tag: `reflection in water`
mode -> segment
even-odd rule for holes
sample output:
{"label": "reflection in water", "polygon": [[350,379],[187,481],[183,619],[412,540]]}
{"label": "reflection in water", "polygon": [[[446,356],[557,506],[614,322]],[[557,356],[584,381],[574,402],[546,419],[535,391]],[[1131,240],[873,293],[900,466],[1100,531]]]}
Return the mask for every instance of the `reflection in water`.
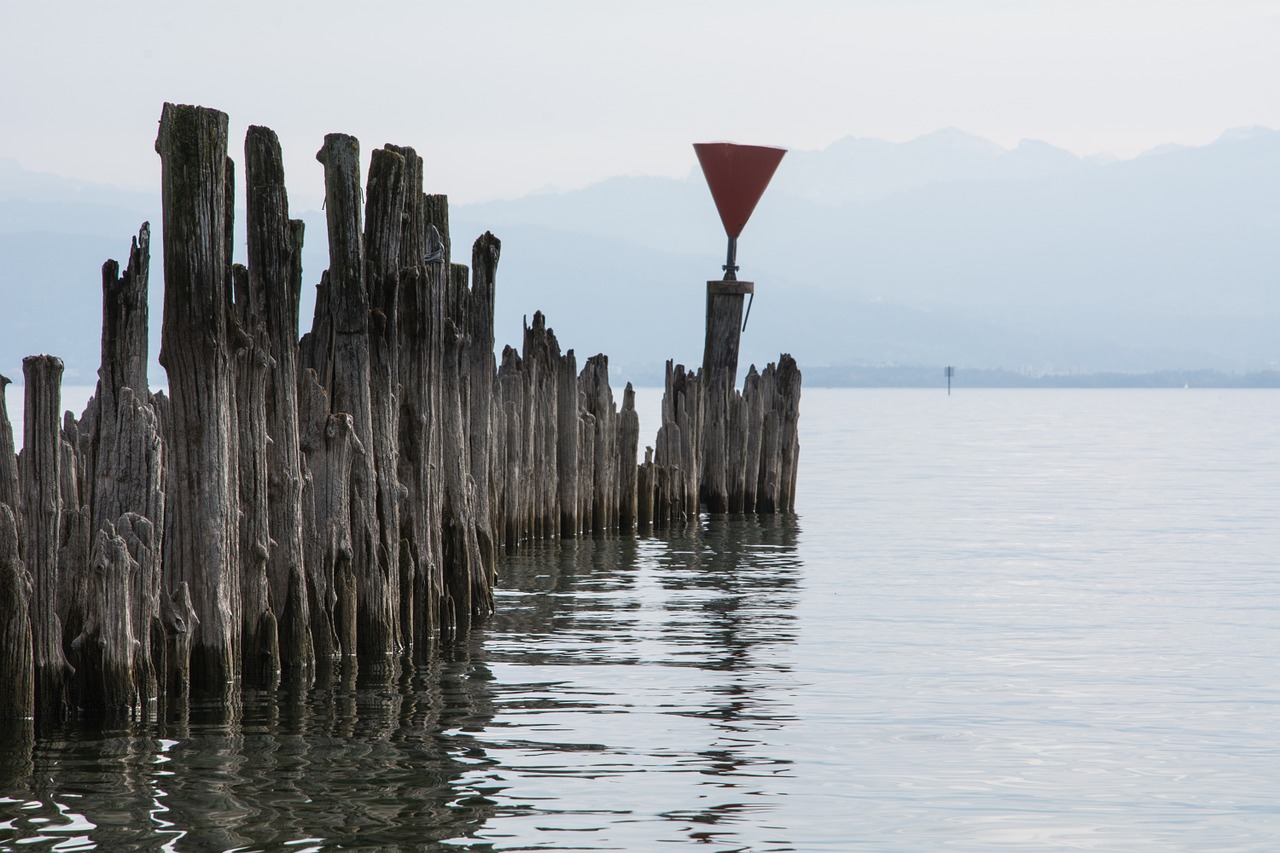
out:
{"label": "reflection in water", "polygon": [[[795,626],[793,612],[800,579],[796,519],[713,518],[662,539],[597,540],[530,548],[510,558],[504,567],[499,613],[487,630],[486,652],[496,668],[512,673],[496,689],[503,708],[519,702],[521,738],[503,743],[503,767],[522,767],[522,774],[589,773],[616,786],[555,799],[533,813],[556,821],[528,822],[520,837],[554,849],[573,845],[573,833],[593,832],[592,845],[640,849],[655,842],[688,840],[731,845],[727,849],[790,849],[781,830],[769,829],[766,814],[775,806],[790,765],[770,748],[770,735],[795,717],[788,699],[795,686],[791,673]],[[505,799],[537,792],[517,777]],[[581,741],[587,732],[596,734],[589,747],[565,743],[561,737]],[[662,774],[644,784],[630,778],[635,773]],[[515,683],[535,673],[545,680]],[[498,840],[486,830],[480,837]]]}
{"label": "reflection in water", "polygon": [[791,661],[799,571],[795,519],[712,519],[662,539],[609,538],[528,545],[501,564],[498,614],[466,635],[440,645],[419,668],[338,669],[323,687],[250,692],[231,714],[196,708],[181,722],[158,722],[107,729],[68,725],[32,740],[11,733],[0,741],[0,849],[65,850],[168,850],[481,849],[649,848],[658,841],[692,841],[711,849],[793,850],[768,820],[790,765],[770,751],[769,734],[793,720]]}
{"label": "reflection in water", "polygon": [[0,846],[24,841],[23,849],[196,850],[320,849],[348,845],[395,849],[473,833],[493,813],[487,801],[459,787],[458,779],[472,768],[476,747],[470,735],[442,733],[482,727],[492,714],[484,663],[473,659],[470,642],[438,650],[434,668],[400,676],[394,671],[357,679],[353,667],[339,673],[329,688],[294,692],[248,692],[238,719],[202,721],[197,710],[189,721],[104,730],[68,727],[39,739],[32,752],[32,772],[24,778],[6,778],[0,803]]}

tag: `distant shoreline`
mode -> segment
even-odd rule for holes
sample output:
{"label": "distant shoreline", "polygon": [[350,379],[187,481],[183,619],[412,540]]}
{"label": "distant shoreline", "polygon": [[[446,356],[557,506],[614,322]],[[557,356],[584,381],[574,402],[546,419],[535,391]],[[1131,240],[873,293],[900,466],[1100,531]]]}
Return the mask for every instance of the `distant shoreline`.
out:
{"label": "distant shoreline", "polygon": [[[1171,370],[1140,373],[1104,372],[1092,373],[1034,375],[1002,370],[957,367],[951,385],[955,388],[1280,388],[1280,370],[1258,371],[1237,374],[1213,370]],[[890,387],[919,388],[946,387],[944,368],[823,366],[807,368],[801,364],[806,387]]]}
{"label": "distant shoreline", "polygon": [[[953,388],[1237,388],[1280,389],[1280,370],[1255,371],[1236,373],[1209,369],[1138,372],[1104,372],[1040,375],[997,369],[968,368],[957,366],[951,383]],[[852,366],[808,365],[800,362],[805,388],[945,388],[947,384],[944,367],[892,366]],[[637,387],[663,387],[664,371],[661,366],[630,365],[621,369],[622,381],[630,381]],[[740,365],[739,383],[748,366]]]}

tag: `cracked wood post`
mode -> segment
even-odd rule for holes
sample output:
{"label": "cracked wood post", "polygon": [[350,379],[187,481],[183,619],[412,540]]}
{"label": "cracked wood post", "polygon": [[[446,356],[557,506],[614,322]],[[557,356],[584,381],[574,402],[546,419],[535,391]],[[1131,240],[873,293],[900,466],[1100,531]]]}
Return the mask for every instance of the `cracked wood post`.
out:
{"label": "cracked wood post", "polygon": [[743,434],[741,504],[743,514],[757,512],[757,497],[763,433],[764,406],[760,375],[753,363],[744,379],[742,395],[741,416]]}
{"label": "cracked wood post", "polygon": [[779,512],[778,499],[781,450],[780,439],[780,415],[777,404],[776,385],[776,365],[770,362],[761,375],[760,386],[763,408],[760,460],[757,489],[757,511],[767,515]]}
{"label": "cracked wood post", "polygon": [[468,269],[455,263],[449,271],[444,328],[444,358],[442,400],[443,511],[440,523],[443,535],[443,567],[445,599],[443,606],[444,624],[452,627],[465,628],[471,624],[472,617],[490,612],[492,600],[477,536],[475,511],[476,485],[472,480],[466,431],[470,378],[465,371],[467,347],[465,325]]}
{"label": "cracked wood post", "polygon": [[639,417],[635,407],[635,390],[629,381],[624,390],[622,408],[618,418],[617,456],[618,476],[618,495],[617,526],[622,533],[629,534],[635,531],[637,526],[639,490],[637,457],[639,434]]}
{"label": "cracked wood post", "polygon": [[425,367],[427,386],[425,403],[427,444],[425,450],[427,464],[426,491],[426,560],[417,577],[419,601],[424,610],[421,622],[433,632],[447,624],[441,621],[446,610],[444,571],[444,452],[445,348],[448,292],[452,274],[448,197],[443,194],[425,194],[423,202],[427,232],[426,249],[433,260],[425,264],[427,275],[428,359]]}
{"label": "cracked wood post", "polygon": [[[557,496],[559,476],[559,403],[560,397],[559,366],[563,360],[559,343],[553,331],[547,327],[545,315],[539,311],[534,314],[532,325],[525,326],[522,353],[525,377],[523,409],[522,417],[525,430],[523,456],[528,481],[523,488],[526,535],[533,538],[548,538],[556,535],[560,526],[561,514]],[[575,418],[578,404],[576,392],[573,398]]]}
{"label": "cracked wood post", "polygon": [[37,713],[42,717],[63,718],[71,712],[70,683],[73,672],[63,652],[61,621],[58,616],[59,591],[58,558],[62,506],[61,485],[60,384],[63,371],[63,361],[51,355],[29,356],[23,360],[25,390],[24,447],[21,457],[21,482],[24,520],[22,553],[33,583],[31,612]]}
{"label": "cracked wood post", "polygon": [[779,412],[779,450],[780,454],[778,504],[779,511],[789,513],[794,511],[799,452],[798,424],[802,377],[795,360],[787,353],[780,355],[777,371],[776,399]]}
{"label": "cracked wood post", "polygon": [[702,374],[691,374],[685,367],[668,359],[662,409],[662,426],[658,434],[655,458],[660,469],[657,476],[660,491],[664,495],[657,500],[661,509],[655,520],[670,523],[695,519],[698,514],[700,473],[702,469],[702,443],[705,408],[705,384]]}
{"label": "cracked wood post", "polygon": [[32,626],[29,611],[32,592],[32,580],[19,556],[18,535],[14,514],[8,502],[0,502],[0,683],[5,686],[0,692],[0,723],[10,728],[15,721],[33,718],[35,714],[35,685]]}
{"label": "cracked wood post", "polygon": [[431,642],[434,623],[430,569],[429,527],[435,528],[434,519],[429,519],[428,481],[432,475],[428,468],[430,379],[427,372],[430,357],[429,276],[426,267],[419,265],[406,269],[401,277],[399,318],[401,386],[399,440],[399,481],[405,489],[404,510],[401,515],[402,537],[405,543],[401,568],[401,617],[404,642],[416,651],[424,651]]}
{"label": "cracked wood post", "polygon": [[84,616],[83,628],[71,643],[79,664],[76,676],[81,710],[91,715],[118,718],[140,711],[139,695],[134,676],[135,655],[133,646],[135,642],[134,586],[139,567],[111,522],[104,522],[96,532],[91,559],[81,570],[86,577],[79,587],[86,596],[79,607]]}
{"label": "cracked wood post", "polygon": [[559,486],[557,493],[560,535],[563,539],[581,535],[583,524],[580,509],[580,465],[579,452],[581,424],[578,413],[580,384],[575,352],[571,349],[556,363],[556,374],[553,378],[556,388],[557,477]]}
{"label": "cracked wood post", "polygon": [[373,436],[369,334],[370,299],[365,282],[359,153],[358,140],[346,134],[328,134],[316,158],[324,166],[329,254],[329,302],[332,341],[330,394],[330,412],[350,414],[356,439],[364,451],[353,460],[350,481],[351,568],[359,594],[355,603],[357,625],[371,629],[356,635],[358,655],[381,658],[392,651],[389,632],[375,628],[385,618],[386,600],[376,590],[378,537],[376,524],[377,482]]}
{"label": "cracked wood post", "polygon": [[376,560],[361,589],[361,635],[368,634],[362,645],[389,655],[401,649],[400,604],[400,485],[398,475],[399,432],[398,393],[398,294],[405,197],[405,157],[388,148],[373,151],[367,184],[364,241],[366,280],[370,304],[368,331],[372,446],[376,475]]}
{"label": "cracked wood post", "polygon": [[257,344],[269,354],[266,390],[267,472],[267,505],[271,546],[267,572],[272,606],[276,616],[282,667],[304,678],[314,669],[315,658],[305,561],[302,503],[303,477],[298,408],[298,353],[297,337],[302,270],[301,259],[304,231],[302,220],[290,220],[281,149],[276,134],[267,127],[250,126],[245,137],[246,225],[249,271],[249,297],[255,313],[259,315],[262,335]]}
{"label": "cracked wood post", "polygon": [[147,374],[149,317],[148,300],[150,251],[150,225],[144,221],[137,236],[133,238],[125,271],[120,275],[118,262],[109,259],[102,267],[103,308],[102,313],[101,358],[93,407],[95,419],[84,464],[85,489],[91,508],[92,526],[104,521],[112,521],[125,511],[142,511],[141,507],[119,505],[110,488],[122,473],[104,467],[114,446],[120,397],[124,388],[131,388],[137,399],[145,401],[149,395]]}
{"label": "cracked wood post", "polygon": [[745,408],[743,395],[735,390],[731,390],[727,400],[726,437],[727,447],[726,484],[727,488],[728,512],[735,514],[743,514],[743,498],[745,474],[745,446],[747,439],[744,427]]}
{"label": "cracked wood post", "polygon": [[[64,638],[74,635],[69,620],[69,613],[72,597],[70,593],[71,579],[78,570],[89,562],[92,535],[90,507],[86,500],[86,493],[92,491],[92,485],[83,483],[85,464],[91,444],[88,438],[92,426],[85,429],[85,441],[81,441],[81,428],[70,412],[64,412],[60,444],[60,481],[61,509],[59,526],[57,614],[62,623]],[[88,421],[92,424],[96,420],[90,404]]]}
{"label": "cracked wood post", "polygon": [[702,464],[699,479],[700,497],[711,513],[726,513],[729,507],[728,438],[729,399],[735,388],[738,363],[744,298],[754,290],[754,283],[746,281],[708,281],[705,338],[701,380],[704,386],[706,405],[705,431],[698,438],[702,443]]}
{"label": "cracked wood post", "polygon": [[171,588],[186,582],[196,617],[190,655],[190,676],[192,693],[226,696],[237,672],[236,640],[240,622],[238,523],[233,380],[229,344],[226,254],[226,173],[227,115],[202,107],[165,104],[155,147],[161,158],[165,289],[160,358],[169,378],[169,464],[173,485],[168,494],[172,511],[164,565]]}
{"label": "cracked wood post", "polygon": [[[349,658],[357,654],[357,580],[352,563],[354,553],[350,506],[353,491],[350,487],[350,474],[359,465],[358,458],[369,455],[355,434],[352,418],[346,412],[324,416],[321,433],[309,460],[316,477],[315,509],[318,526],[314,550],[309,557],[315,573],[323,578],[317,597],[329,611],[327,617],[336,635],[336,651]],[[318,631],[317,638],[329,641]]]}
{"label": "cracked wood post", "polygon": [[[346,566],[350,564],[349,451],[331,441],[338,433],[330,431],[329,397],[320,385],[313,370],[307,369],[300,374],[298,389],[299,433],[304,469],[302,508],[304,523],[304,556],[313,645],[318,677],[330,677],[334,660],[346,654],[355,655],[353,636],[345,647],[340,629],[352,625],[352,619],[340,625],[334,568],[336,560],[328,544],[341,541]],[[336,463],[333,458],[336,452],[347,454],[344,460]]]}
{"label": "cracked wood post", "polygon": [[427,232],[422,159],[412,147],[387,145],[387,149],[400,155],[404,161],[404,198],[398,267],[400,275],[395,327],[397,358],[397,419],[398,459],[397,476],[401,497],[399,510],[400,642],[405,648],[415,648],[429,640],[425,635],[419,640],[416,623],[426,602],[419,602],[418,578],[419,566],[425,558],[425,470],[422,466],[426,444],[424,407],[427,399],[425,390],[426,332],[425,260]]}
{"label": "cracked wood post", "polygon": [[642,535],[652,534],[654,515],[655,485],[656,471],[653,456],[653,447],[646,446],[644,462],[638,466],[636,477],[636,531]]}
{"label": "cracked wood post", "polygon": [[271,361],[265,320],[251,296],[248,269],[236,264],[232,271],[235,318],[247,344],[236,350],[237,439],[239,460],[238,492],[240,505],[239,548],[241,567],[241,600],[240,649],[242,678],[248,686],[272,688],[278,685],[281,667],[277,616],[273,606],[269,573],[271,546],[268,481],[267,384]]}
{"label": "cracked wood post", "polygon": [[495,434],[493,411],[494,383],[496,372],[494,352],[494,309],[496,272],[502,244],[491,232],[486,232],[473,243],[471,275],[472,283],[466,320],[468,327],[466,360],[470,381],[468,433],[472,480],[476,485],[475,520],[478,546],[485,575],[480,593],[487,596],[494,583],[496,566],[496,530],[493,507],[496,500],[491,455]]}
{"label": "cracked wood post", "polygon": [[[159,605],[161,586],[159,555],[164,552],[165,498],[164,447],[160,422],[147,390],[149,245],[150,225],[145,222],[132,242],[127,268],[121,276],[116,261],[108,261],[103,267],[103,324],[99,380],[89,422],[80,425],[88,440],[82,441],[86,482],[81,490],[90,497],[91,519],[83,513],[64,512],[62,562],[67,580],[88,565],[93,532],[115,519],[118,533],[129,542],[130,552],[141,567],[135,578],[135,619],[133,677],[140,707],[147,711],[160,696],[164,646]],[[69,635],[80,634],[83,612],[67,616],[63,630]]]}
{"label": "cracked wood post", "polygon": [[500,520],[502,540],[508,550],[514,549],[521,538],[521,488],[526,478],[523,454],[524,446],[523,405],[525,384],[522,360],[518,352],[509,345],[504,347],[502,361],[496,377],[496,440],[491,450],[498,494],[494,509]]}
{"label": "cracked wood post", "polygon": [[20,495],[18,468],[18,461],[15,451],[14,434],[7,408],[6,389],[12,380],[0,374],[0,504],[7,504],[14,515],[17,535],[21,536]]}
{"label": "cracked wood post", "polygon": [[120,516],[115,525],[117,535],[125,542],[130,556],[139,567],[133,576],[132,598],[133,646],[133,675],[139,703],[144,713],[150,713],[161,696],[160,675],[163,671],[164,637],[165,629],[162,619],[162,584],[158,529],[148,518],[131,512]]}
{"label": "cracked wood post", "polygon": [[592,437],[590,445],[592,451],[588,462],[591,472],[589,489],[590,503],[591,532],[597,535],[616,526],[616,515],[618,490],[616,474],[617,462],[617,413],[608,378],[608,357],[602,353],[588,358],[580,377],[583,410],[590,416],[587,420]]}
{"label": "cracked wood post", "polygon": [[[116,532],[130,544],[130,552],[142,567],[136,584],[136,658],[134,676],[140,698],[149,701],[158,697],[162,647],[157,631],[161,582],[158,557],[163,551],[163,528],[165,512],[165,476],[160,422],[152,405],[139,401],[131,387],[120,388],[112,446],[99,450],[99,480],[98,493],[104,496],[99,511],[117,513]],[[63,512],[63,548],[60,557],[68,582],[88,565],[92,538],[87,514]],[[85,615],[76,604],[68,610],[63,632],[73,636],[80,633]],[[110,524],[105,515],[98,529]]]}

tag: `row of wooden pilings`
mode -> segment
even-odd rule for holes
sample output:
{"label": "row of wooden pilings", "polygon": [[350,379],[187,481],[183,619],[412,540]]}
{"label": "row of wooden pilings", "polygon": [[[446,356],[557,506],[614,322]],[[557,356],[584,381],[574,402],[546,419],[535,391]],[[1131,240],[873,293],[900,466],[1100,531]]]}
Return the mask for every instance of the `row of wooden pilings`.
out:
{"label": "row of wooden pilings", "polygon": [[247,266],[232,264],[234,167],[227,155],[227,116],[215,109],[165,104],[156,145],[162,168],[164,308],[159,359],[168,376],[168,393],[147,389],[150,232],[143,224],[122,274],[114,260],[104,264],[102,358],[96,393],[80,418],[60,414],[61,360],[48,355],[25,359],[24,448],[19,456],[0,392],[0,682],[0,719],[64,719],[76,714],[145,717],[204,703],[233,703],[238,688],[324,679],[336,660],[382,663],[416,650],[492,611],[497,551],[530,538],[642,532],[696,519],[699,510],[784,513],[793,510],[800,375],[790,356],[748,377],[741,393],[722,374],[668,364],[661,429],[643,464],[637,464],[639,423],[630,384],[619,407],[609,386],[607,357],[592,356],[580,370],[538,313],[525,330],[522,348],[494,356],[494,288],[500,241],[486,232],[473,245],[470,267],[452,262],[446,198],[422,193],[422,160],[411,148],[389,146],[373,151],[364,187],[357,140],[331,133],[316,157],[324,166],[330,266],[320,281],[311,329],[298,341],[303,223],[290,219],[279,142],[271,129],[251,126],[245,140]]}

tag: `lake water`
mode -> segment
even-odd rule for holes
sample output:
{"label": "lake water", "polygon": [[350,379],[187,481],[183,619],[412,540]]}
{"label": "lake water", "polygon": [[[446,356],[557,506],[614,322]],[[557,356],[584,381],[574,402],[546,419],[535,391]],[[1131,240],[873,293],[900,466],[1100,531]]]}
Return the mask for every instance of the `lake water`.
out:
{"label": "lake water", "polygon": [[1280,848],[1280,399],[1278,391],[886,390],[807,390],[802,405],[798,516],[771,520],[708,518],[671,536],[531,545],[504,561],[495,618],[439,648],[430,667],[297,694],[249,695],[239,717],[96,731],[70,727],[0,757],[0,850],[659,850],[682,846],[705,851],[1274,851]]}

